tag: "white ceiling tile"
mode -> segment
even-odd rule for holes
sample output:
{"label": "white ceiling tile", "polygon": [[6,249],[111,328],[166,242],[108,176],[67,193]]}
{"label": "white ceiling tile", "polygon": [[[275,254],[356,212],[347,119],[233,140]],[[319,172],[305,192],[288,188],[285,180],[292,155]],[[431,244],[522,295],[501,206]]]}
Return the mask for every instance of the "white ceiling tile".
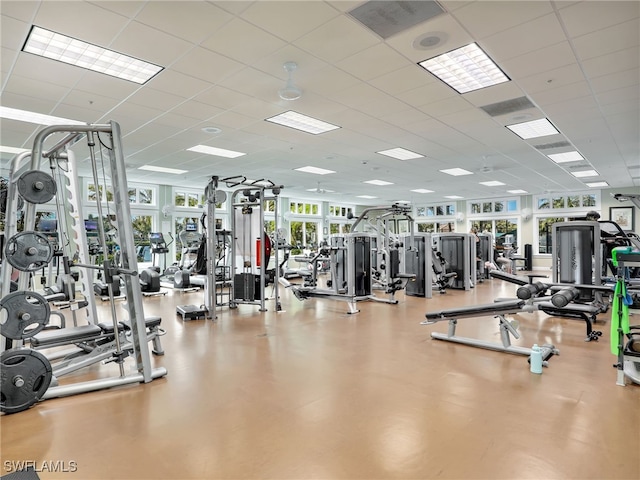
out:
{"label": "white ceiling tile", "polygon": [[184,1],[180,2],[172,1],[151,1],[145,3],[144,7],[136,16],[136,21],[162,31],[167,32],[174,36],[188,41],[194,44],[198,44],[202,42],[202,46],[207,47],[207,38],[234,18],[231,14],[208,2]]}
{"label": "white ceiling tile", "polygon": [[591,33],[577,38],[573,41],[577,54],[580,59],[585,60],[616,52],[622,50],[628,50],[628,46],[636,46],[640,44],[640,36],[638,32],[638,20],[631,20],[626,22]]}
{"label": "white ceiling tile", "polygon": [[241,17],[268,32],[290,42],[318,28],[340,13],[333,8],[322,2],[262,2],[258,1],[242,12]]}
{"label": "white ceiling tile", "polygon": [[164,111],[168,111],[186,101],[186,98],[155,90],[149,87],[149,88],[140,89],[131,95],[127,100],[133,104],[145,106],[153,108],[158,108]]}
{"label": "white ceiling tile", "polygon": [[152,78],[146,85],[151,88],[164,92],[186,98],[191,98],[202,92],[210,88],[211,83],[186,75],[181,72],[171,69],[165,69],[159,74]]}
{"label": "white ceiling tile", "polygon": [[[229,21],[209,37],[206,41],[202,42],[202,46],[209,49],[225,55],[236,60],[247,64],[251,64],[265,57],[273,54],[287,44],[285,41],[241,19],[236,18]],[[252,48],[247,48],[247,42],[251,42]]]}
{"label": "white ceiling tile", "polygon": [[122,30],[117,37],[108,47],[121,53],[164,67],[171,66],[193,48],[192,44],[168,34],[142,24],[137,22],[129,22]]}
{"label": "white ceiling tile", "polygon": [[191,50],[182,57],[171,66],[172,69],[192,77],[212,83],[217,83],[229,77],[244,68],[244,65],[229,58],[200,47]]}
{"label": "white ceiling tile", "polygon": [[[337,62],[345,58],[380,42],[380,40],[372,33],[362,29],[354,28],[355,21],[344,17],[339,17],[330,21],[298,39],[296,45],[310,53],[328,62]],[[346,38],[350,38],[348,42],[343,41]]]}
{"label": "white ceiling tile", "polygon": [[[50,59],[22,52],[18,56],[12,73],[21,77],[31,77],[43,82],[53,83],[57,85],[70,88],[77,85],[77,82],[89,73],[87,70]],[[94,75],[105,76],[100,74],[94,73]]]}
{"label": "white ceiling tile", "polygon": [[536,74],[518,80],[518,85],[525,91],[529,92],[530,96],[536,93],[579,82],[584,80],[584,75],[578,64],[573,64],[558,68],[554,70]]}
{"label": "white ceiling tile", "polygon": [[577,60],[572,48],[568,41],[564,41],[544,48],[502,61],[500,66],[512,80],[515,80],[555,69],[577,63]]}
{"label": "white ceiling tile", "polygon": [[640,75],[640,69],[637,67],[624,71],[600,76],[591,80],[591,86],[596,94],[609,91],[616,90],[627,87],[633,87],[637,86]]}
{"label": "white ceiling tile", "polygon": [[385,44],[377,44],[337,62],[336,66],[351,74],[356,77],[366,81],[397,70],[397,69],[412,65],[407,65],[408,61],[396,51],[390,48]]}
{"label": "white ceiling tile", "polygon": [[553,13],[536,19],[529,22],[485,38],[479,44],[482,49],[499,65],[506,60],[556,44],[566,40],[563,30],[557,18]]}
{"label": "white ceiling tile", "polygon": [[637,19],[640,15],[640,4],[636,1],[581,1],[560,9],[559,13],[566,28],[571,36],[578,37],[616,24],[625,22],[631,19]]}
{"label": "white ceiling tile", "polygon": [[[424,69],[415,64],[411,64],[400,68],[389,73],[371,79],[368,83],[389,94],[394,95],[417,88],[425,84],[425,80],[428,84],[429,79],[425,77],[425,73]],[[434,83],[437,80],[433,78]]]}
{"label": "white ceiling tile", "polygon": [[585,72],[589,77],[596,78],[616,72],[622,72],[632,68],[637,68],[640,64],[640,48],[636,47],[632,47],[606,55],[589,59],[581,62],[583,68]]}
{"label": "white ceiling tile", "polygon": [[551,88],[538,92],[531,96],[531,99],[544,110],[546,106],[555,104],[566,100],[585,97],[589,97],[591,94],[591,89],[589,85],[586,81],[582,81],[574,83],[559,86],[556,88]]}
{"label": "white ceiling tile", "polygon": [[552,7],[550,2],[542,1],[527,1],[519,2],[516,8],[505,8],[505,3],[501,1],[483,1],[470,3],[455,10],[454,16],[463,24],[468,25],[469,32],[477,39],[481,39],[523,24],[531,21],[539,17],[552,13]]}

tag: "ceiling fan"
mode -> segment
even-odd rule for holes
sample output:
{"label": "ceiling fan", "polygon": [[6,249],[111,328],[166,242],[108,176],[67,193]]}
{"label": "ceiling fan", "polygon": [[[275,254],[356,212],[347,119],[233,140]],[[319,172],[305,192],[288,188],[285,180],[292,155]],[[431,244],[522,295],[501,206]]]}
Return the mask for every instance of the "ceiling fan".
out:
{"label": "ceiling fan", "polygon": [[308,189],[307,191],[313,192],[319,194],[323,194],[336,193],[335,191],[327,189],[322,188],[320,184],[318,181],[317,186],[315,189]]}

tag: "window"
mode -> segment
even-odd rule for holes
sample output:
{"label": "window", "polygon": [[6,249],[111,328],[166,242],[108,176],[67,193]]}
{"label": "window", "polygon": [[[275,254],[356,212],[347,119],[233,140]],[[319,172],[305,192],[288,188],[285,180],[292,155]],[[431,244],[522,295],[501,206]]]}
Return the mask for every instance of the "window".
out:
{"label": "window", "polygon": [[339,205],[329,205],[329,216],[340,217],[346,217],[354,215],[353,207],[349,206]]}
{"label": "window", "polygon": [[[194,190],[181,188],[173,188],[173,203],[175,207],[179,207],[181,209],[192,209],[201,208],[206,205],[206,201],[204,193],[198,190]],[[216,203],[216,209],[224,209],[224,203]]]}
{"label": "window", "polygon": [[[128,200],[131,205],[152,206],[156,206],[156,198],[157,186],[129,185],[127,192],[127,196]],[[115,200],[112,185],[100,185],[96,186],[93,182],[89,182],[87,186],[85,199],[87,203],[95,203],[99,198],[101,203],[113,202]]]}
{"label": "window", "polygon": [[441,204],[439,205],[422,206],[416,208],[416,217],[448,217],[455,216],[456,212],[456,208],[455,204]]}
{"label": "window", "polygon": [[291,244],[295,246],[309,248],[313,248],[317,247],[319,238],[318,237],[318,222],[290,221],[290,232]]}
{"label": "window", "polygon": [[434,233],[439,232],[443,233],[450,232],[455,232],[455,222],[423,222],[421,223],[417,223],[417,231],[419,232]]}
{"label": "window", "polygon": [[589,209],[598,208],[600,203],[599,194],[593,193],[574,193],[566,195],[559,194],[547,195],[543,195],[534,197],[534,204],[537,208],[537,210]]}
{"label": "window", "polygon": [[299,215],[320,215],[320,208],[319,204],[315,203],[311,203],[291,201],[290,203],[290,207],[289,211],[294,214]]}
{"label": "window", "polygon": [[518,223],[518,218],[497,218],[495,219],[474,219],[471,223],[471,228],[474,228],[483,233],[490,233],[494,235],[496,247],[500,248],[504,243],[504,239],[506,235],[513,235],[517,246],[519,241],[518,234],[519,234]]}
{"label": "window", "polygon": [[566,221],[566,217],[543,217],[537,219],[538,231],[538,254],[552,254],[552,225],[557,222],[562,222]]}
{"label": "window", "polygon": [[347,223],[330,223],[329,226],[329,233],[332,234],[343,234],[350,233],[351,229],[351,224]]}
{"label": "window", "polygon": [[496,213],[501,215],[506,214],[512,214],[519,211],[519,200],[516,198],[506,198],[492,201],[474,201],[468,202],[468,214],[472,216],[475,215],[485,215],[489,213]]}

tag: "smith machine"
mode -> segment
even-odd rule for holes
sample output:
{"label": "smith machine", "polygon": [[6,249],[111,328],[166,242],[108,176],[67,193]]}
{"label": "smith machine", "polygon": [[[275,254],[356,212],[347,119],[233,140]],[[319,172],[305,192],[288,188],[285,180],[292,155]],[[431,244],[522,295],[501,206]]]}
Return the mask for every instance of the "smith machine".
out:
{"label": "smith machine", "polygon": [[[239,304],[258,305],[260,311],[267,311],[265,288],[270,282],[274,284],[275,307],[277,312],[281,310],[278,288],[278,249],[274,248],[274,268],[268,268],[271,255],[271,240],[265,229],[265,204],[272,205],[276,232],[278,232],[278,198],[283,187],[268,180],[249,181],[243,176],[228,177],[223,179],[213,175],[205,189],[207,208],[206,224],[207,266],[205,290],[205,301],[203,305],[183,305],[177,307],[177,312],[185,320],[205,317],[215,319],[215,308],[225,306],[236,309]],[[233,190],[229,195],[232,210],[231,221],[231,231],[216,230],[216,205],[227,201],[227,192],[220,189],[220,183]],[[231,256],[230,269],[226,265],[226,255]]]}
{"label": "smith machine", "polygon": [[[29,408],[40,400],[93,391],[133,383],[146,383],[167,374],[166,368],[152,368],[147,341],[152,340],[155,354],[163,354],[159,339],[163,333],[159,327],[160,318],[145,318],[142,301],[128,196],[128,190],[119,124],[115,122],[101,124],[46,127],[37,134],[32,151],[19,155],[12,161],[7,191],[5,232],[7,240],[0,284],[0,332],[6,341],[0,344],[2,373],[0,411],[7,413],[15,413]],[[55,199],[60,242],[65,272],[73,268],[78,271],[83,303],[75,309],[85,307],[86,324],[69,328],[47,329],[51,312],[47,298],[30,289],[31,274],[47,266],[54,255],[54,247],[44,235],[35,231],[36,205]],[[101,267],[90,263],[75,156],[69,148],[85,136],[87,141],[95,186],[104,185],[105,165],[109,164],[121,250],[121,267],[115,267],[107,258]],[[111,321],[99,322],[92,290],[92,272],[95,268],[101,270],[108,284],[109,297],[113,297],[112,280],[122,276],[126,301],[123,306],[128,315],[126,319],[118,320],[115,303],[111,302]],[[119,365],[119,376],[63,385],[58,384],[58,377],[100,361],[113,362]],[[20,196],[24,201],[24,229],[18,233],[18,205]],[[60,133],[65,136],[48,150],[44,151],[44,143],[51,135]],[[103,176],[99,178],[95,151],[96,141],[101,145],[99,151],[102,158]],[[43,354],[40,350],[62,346],[72,347],[68,355],[57,352]],[[129,355],[135,360],[135,373],[125,373],[124,362]],[[98,221],[99,237],[103,251],[107,252],[104,226]],[[10,292],[12,269],[19,271],[17,291]],[[51,174],[41,170],[41,160],[47,159]],[[103,219],[102,206],[97,194],[98,217]]]}

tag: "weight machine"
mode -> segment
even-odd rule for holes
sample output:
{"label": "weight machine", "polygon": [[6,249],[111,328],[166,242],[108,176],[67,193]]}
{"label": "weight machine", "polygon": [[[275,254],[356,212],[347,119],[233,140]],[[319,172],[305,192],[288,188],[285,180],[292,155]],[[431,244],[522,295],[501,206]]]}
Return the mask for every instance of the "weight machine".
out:
{"label": "weight machine", "polygon": [[476,246],[475,235],[463,233],[433,233],[432,236],[434,249],[442,256],[448,266],[447,270],[451,273],[456,273],[449,283],[449,288],[468,290],[473,287],[476,276]]}
{"label": "weight machine", "polygon": [[[207,208],[206,221],[206,265],[205,300],[203,305],[183,305],[177,307],[177,314],[182,315],[183,319],[208,318],[215,319],[216,307],[227,306],[235,309],[239,304],[257,305],[262,312],[267,311],[265,289],[268,283],[274,282],[275,311],[282,311],[278,289],[278,249],[274,248],[275,269],[268,269],[271,253],[271,241],[264,228],[264,206],[266,201],[273,201],[274,207],[275,230],[278,231],[278,199],[283,186],[266,179],[250,181],[243,176],[237,176],[221,179],[217,176],[212,176],[205,189],[205,196]],[[227,201],[227,192],[220,189],[220,183],[224,183],[227,189],[234,189],[229,196],[232,208],[231,223],[231,231],[216,230],[216,204]],[[225,260],[230,257],[230,266]]]}
{"label": "weight machine", "polygon": [[[397,304],[395,292],[404,289],[409,281],[415,279],[416,274],[403,272],[401,263],[400,242],[393,237],[387,222],[396,216],[407,218],[409,227],[409,243],[404,245],[407,252],[413,250],[413,221],[409,215],[411,208],[407,203],[397,203],[390,206],[378,206],[365,209],[356,220],[351,229],[351,233],[341,236],[331,237],[330,245],[323,247],[309,262],[312,267],[312,274],[310,278],[305,279],[305,286],[294,285],[280,277],[280,283],[286,288],[290,288],[299,300],[310,298],[326,298],[347,302],[349,314],[359,313],[356,304],[360,301],[370,300],[384,303]],[[327,288],[320,288],[318,274],[320,265],[329,261],[330,278],[326,283]],[[375,231],[375,235],[370,232],[357,232],[357,228],[365,219]],[[372,291],[375,286],[388,294],[388,298],[377,297]],[[373,212],[379,212],[372,223],[367,216]]]}
{"label": "weight machine", "polygon": [[[126,172],[119,124],[113,121],[105,124],[63,126],[57,125],[44,128],[35,137],[33,150],[13,158],[8,185],[5,232],[7,236],[6,261],[19,272],[18,291],[10,293],[11,268],[3,268],[0,289],[0,307],[4,321],[0,326],[0,332],[7,340],[0,345],[2,370],[0,410],[9,414],[24,410],[41,400],[87,392],[133,383],[147,383],[168,373],[165,368],[152,368],[147,340],[147,320],[144,316],[140,286],[137,278],[137,262],[128,196]],[[82,328],[93,329],[99,325],[92,293],[92,268],[101,270],[109,286],[109,297],[113,296],[111,285],[114,276],[122,275],[127,302],[123,305],[129,317],[120,323],[113,301],[111,307],[113,331],[128,327],[131,346],[123,349],[120,335],[113,335],[114,348],[108,359],[119,365],[120,376],[64,385],[58,385],[49,359],[34,349],[21,346],[27,340],[42,331],[49,321],[49,308],[43,296],[28,290],[30,273],[49,265],[54,249],[45,237],[34,231],[36,204],[45,203],[55,197],[61,240],[64,236],[70,264],[78,269],[82,293],[88,305],[86,309],[88,325],[59,331],[58,340],[73,343],[75,333]],[[84,225],[75,157],[69,148],[85,136],[88,141],[94,184],[100,186],[95,152],[96,138],[107,152],[102,165],[109,164],[121,247],[121,267],[114,267],[108,258],[100,268],[90,264]],[[23,232],[17,230],[17,207],[19,194],[25,199]],[[44,150],[45,140],[59,132],[65,137],[48,150]],[[131,354],[135,361],[135,373],[125,374],[124,361]],[[100,241],[103,251],[107,252],[104,228],[98,221]],[[48,159],[52,175],[40,170],[42,158]],[[97,203],[98,218],[104,218],[99,197]],[[108,137],[105,145],[102,136]]]}

